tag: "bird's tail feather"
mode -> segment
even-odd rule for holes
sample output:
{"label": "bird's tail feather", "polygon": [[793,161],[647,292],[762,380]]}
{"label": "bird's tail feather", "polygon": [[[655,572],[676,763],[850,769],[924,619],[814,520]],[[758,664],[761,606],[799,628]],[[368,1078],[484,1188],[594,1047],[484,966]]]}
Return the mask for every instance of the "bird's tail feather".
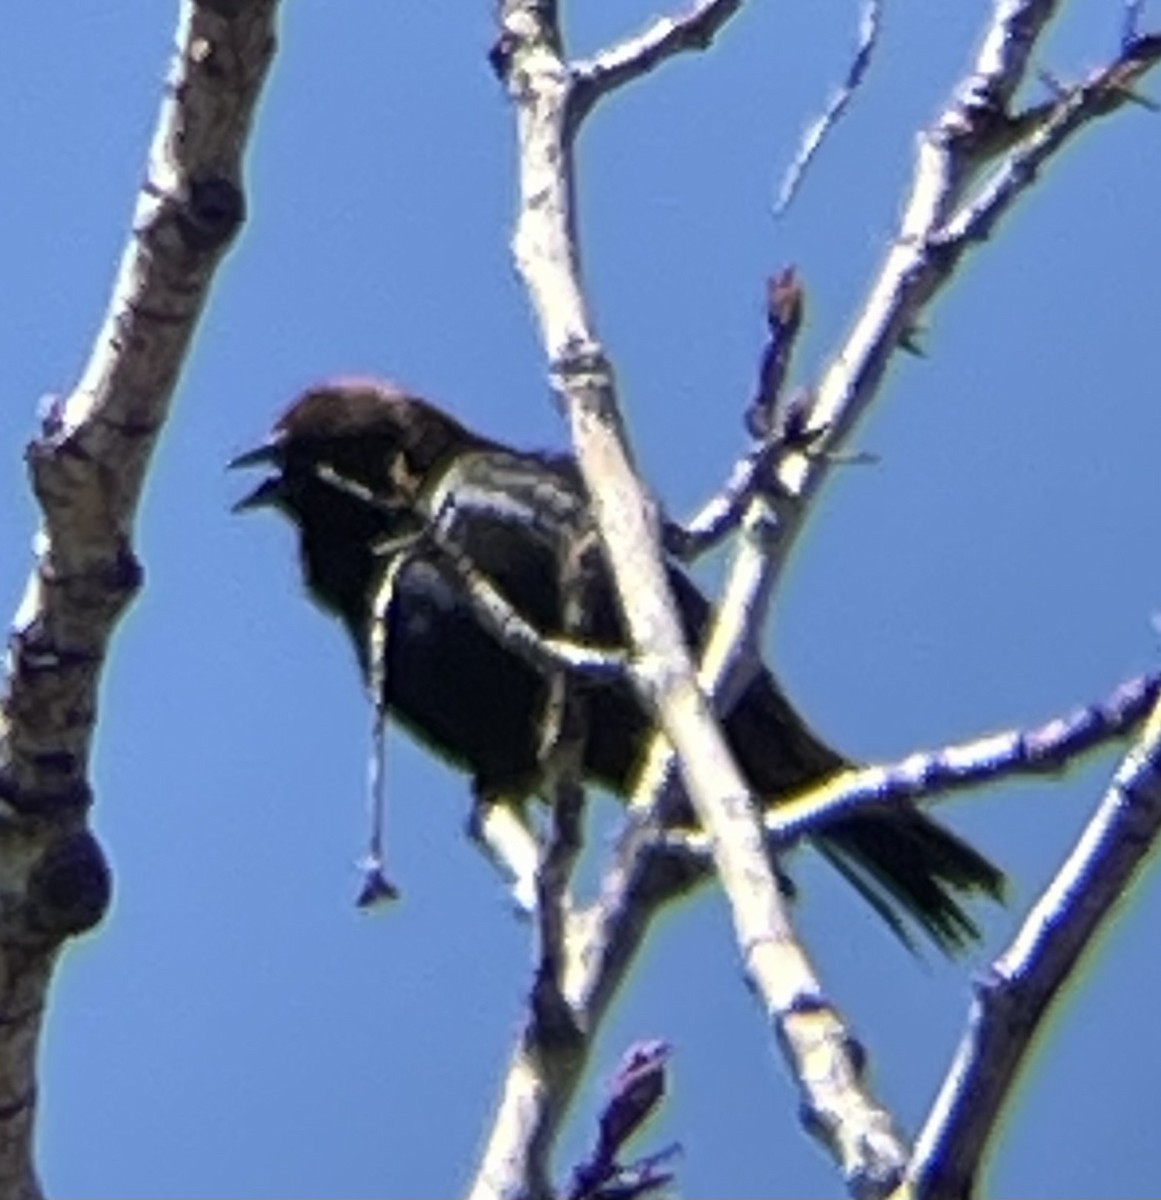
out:
{"label": "bird's tail feather", "polygon": [[1005,879],[1001,871],[965,841],[918,810],[894,806],[889,809],[855,812],[827,825],[813,840],[821,853],[872,906],[910,949],[915,946],[902,915],[910,917],[949,955],[960,951],[979,938],[979,928],[960,901],[963,896],[980,893],[1001,901]]}

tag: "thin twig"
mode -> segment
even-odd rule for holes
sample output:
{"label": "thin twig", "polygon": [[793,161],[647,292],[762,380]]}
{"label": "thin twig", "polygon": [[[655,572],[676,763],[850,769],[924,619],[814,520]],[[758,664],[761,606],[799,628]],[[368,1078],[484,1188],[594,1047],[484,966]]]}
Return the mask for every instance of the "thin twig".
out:
{"label": "thin twig", "polygon": [[576,87],[574,103],[579,120],[599,99],[650,72],[667,60],[682,52],[706,50],[711,46],[716,35],[741,8],[743,0],[698,0],[684,15],[659,18],[640,34],[626,39],[589,59],[574,62],[571,68]]}
{"label": "thin twig", "polygon": [[803,134],[798,152],[785,173],[774,207],[775,216],[781,216],[793,201],[809,168],[827,136],[842,117],[862,82],[873,57],[881,28],[883,0],[865,0],[859,23],[859,38],[855,53],[843,84],[833,93],[823,113],[813,121]]}
{"label": "thin twig", "polygon": [[736,462],[724,484],[688,522],[667,521],[662,532],[667,552],[687,562],[691,562],[718,546],[738,528],[751,499],[770,477],[773,460],[781,450],[773,442],[753,448]]}
{"label": "thin twig", "polygon": [[667,521],[663,537],[668,551],[688,561],[718,544],[739,526],[756,501],[771,489],[778,457],[791,448],[800,449],[811,440],[799,426],[796,408],[783,403],[785,388],[804,313],[804,290],[794,267],[787,267],[767,281],[767,321],[769,336],[761,358],[758,386],[745,415],[745,423],[756,444],[735,466],[722,489],[684,526]]}
{"label": "thin twig", "polygon": [[1122,50],[1128,49],[1140,34],[1142,18],[1144,11],[1144,0],[1126,0],[1121,39],[1120,43]]}

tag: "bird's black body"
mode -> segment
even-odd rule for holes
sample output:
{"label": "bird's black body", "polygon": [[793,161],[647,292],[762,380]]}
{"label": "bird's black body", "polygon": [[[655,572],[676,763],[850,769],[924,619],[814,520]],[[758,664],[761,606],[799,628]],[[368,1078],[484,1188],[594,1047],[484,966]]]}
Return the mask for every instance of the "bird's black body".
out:
{"label": "bird's black body", "polygon": [[[277,468],[240,506],[275,505],[297,525],[307,586],[315,600],[344,621],[366,675],[373,595],[393,554],[406,553],[393,585],[387,632],[384,698],[401,723],[440,755],[470,774],[480,797],[534,793],[542,773],[541,744],[550,677],[491,634],[465,593],[462,579],[435,548],[423,552],[423,531],[437,522],[450,530],[463,557],[490,581],[525,620],[546,635],[564,633],[561,546],[573,545],[589,526],[584,490],[575,463],[568,457],[521,453],[482,438],[425,402],[375,381],[353,381],[309,391],[283,416],[266,446],[236,461],[240,464],[268,463]],[[819,831],[814,842],[901,933],[898,910],[905,911],[947,950],[974,937],[976,928],[955,895],[978,890],[998,896],[1003,877],[979,852],[914,808],[896,806],[839,816]],[[728,740],[755,793],[771,804],[847,766],[845,760],[813,734],[786,700],[770,672],[760,670],[722,723]],[[653,725],[628,682],[601,682],[586,686],[585,778],[621,795],[630,791]],[[606,569],[601,562],[584,587],[586,641],[621,648],[626,636]],[[679,566],[669,565],[669,579],[689,643],[697,646],[709,623],[710,604]]]}

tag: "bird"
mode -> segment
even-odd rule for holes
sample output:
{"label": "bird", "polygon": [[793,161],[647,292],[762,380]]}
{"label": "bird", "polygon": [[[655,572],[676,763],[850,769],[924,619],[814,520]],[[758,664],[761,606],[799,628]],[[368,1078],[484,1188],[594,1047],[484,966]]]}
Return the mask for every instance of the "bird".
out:
{"label": "bird", "polygon": [[[307,389],[281,414],[266,440],[228,465],[269,470],[234,510],[275,509],[297,528],[301,568],[309,597],[346,627],[365,681],[383,690],[376,700],[437,756],[470,775],[477,806],[502,797],[534,797],[544,782],[544,729],[555,673],[515,648],[482,616],[462,567],[485,579],[527,624],[548,638],[576,632],[563,621],[569,589],[561,563],[594,529],[577,461],[569,453],[521,450],[478,433],[444,410],[395,382],[353,375],[328,380]],[[840,813],[819,823],[809,840],[911,947],[916,927],[947,955],[963,950],[981,936],[967,901],[979,896],[1003,900],[1003,872],[964,839],[911,804],[893,802]],[[815,732],[787,699],[772,672],[761,663],[720,723],[748,785],[763,806],[775,805],[853,765]],[[654,731],[653,719],[626,677],[602,677],[579,686],[585,712],[580,761],[582,781],[623,798],[630,793]],[[583,576],[583,636],[594,645],[628,653],[626,629],[603,555],[589,551]],[[696,652],[711,623],[713,606],[681,563],[666,561],[667,575],[688,645]],[[376,600],[391,570],[383,670],[377,674],[372,647]]]}

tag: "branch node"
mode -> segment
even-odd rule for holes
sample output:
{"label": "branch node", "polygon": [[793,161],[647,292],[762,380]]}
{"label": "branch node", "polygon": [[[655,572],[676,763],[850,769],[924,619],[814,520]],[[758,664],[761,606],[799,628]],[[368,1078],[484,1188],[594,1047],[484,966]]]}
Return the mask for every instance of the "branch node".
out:
{"label": "branch node", "polygon": [[112,892],[111,872],[99,844],[89,831],[82,830],[54,842],[45,852],[32,870],[28,883],[30,926],[59,940],[90,930],[101,920],[108,908]]}
{"label": "branch node", "polygon": [[531,1019],[526,1035],[530,1050],[554,1052],[580,1050],[584,1042],[584,1031],[573,1008],[564,996],[560,986],[558,966],[555,955],[543,955],[538,966],[531,991],[529,1008]]}
{"label": "branch node", "polygon": [[186,246],[192,253],[207,254],[224,249],[233,239],[244,222],[247,213],[244,193],[235,181],[218,174],[190,179],[186,200],[176,211],[176,224]]}

